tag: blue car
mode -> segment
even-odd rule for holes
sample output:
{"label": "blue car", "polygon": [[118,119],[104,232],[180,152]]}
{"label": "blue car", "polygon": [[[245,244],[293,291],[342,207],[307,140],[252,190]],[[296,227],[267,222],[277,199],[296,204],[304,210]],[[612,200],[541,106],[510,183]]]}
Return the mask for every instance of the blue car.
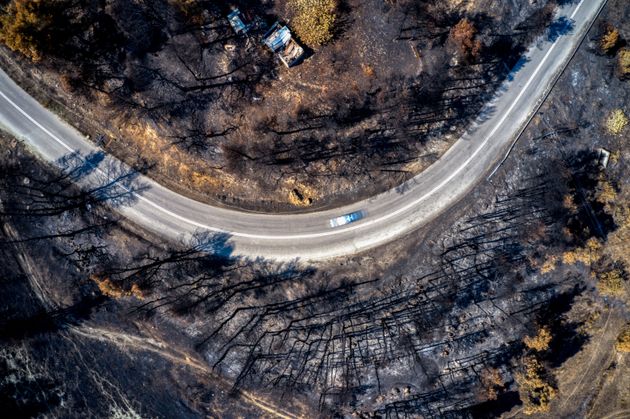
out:
{"label": "blue car", "polygon": [[337,217],[330,220],[330,226],[333,228],[345,225],[360,220],[366,216],[366,212],[362,210],[354,212]]}

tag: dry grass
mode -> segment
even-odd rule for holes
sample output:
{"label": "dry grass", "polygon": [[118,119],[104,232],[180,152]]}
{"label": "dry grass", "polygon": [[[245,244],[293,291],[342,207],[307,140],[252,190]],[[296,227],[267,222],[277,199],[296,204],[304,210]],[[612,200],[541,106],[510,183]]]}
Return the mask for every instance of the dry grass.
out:
{"label": "dry grass", "polygon": [[625,353],[630,353],[630,322],[624,328],[619,335],[615,344],[615,347],[617,351]]}
{"label": "dry grass", "polygon": [[619,109],[615,109],[609,116],[606,120],[605,123],[606,130],[613,135],[620,135],[625,129],[629,122],[628,118],[625,114],[623,110]]}
{"label": "dry grass", "polygon": [[545,260],[540,270],[541,274],[546,274],[551,272],[555,270],[559,261],[559,257],[556,255],[549,255]]}
{"label": "dry grass", "polygon": [[600,274],[598,278],[597,287],[599,291],[602,295],[613,297],[622,297],[625,293],[624,281],[621,270],[615,269],[601,274]]}
{"label": "dry grass", "polygon": [[311,205],[314,201],[318,195],[314,189],[300,183],[294,180],[287,182],[288,192],[288,202],[294,206],[299,207],[307,207]]}
{"label": "dry grass", "polygon": [[547,350],[551,341],[552,337],[550,332],[548,328],[544,327],[538,331],[537,336],[531,337],[527,336],[522,340],[527,348],[540,352]]}
{"label": "dry grass", "polygon": [[565,252],[562,257],[563,263],[571,265],[579,262],[589,266],[596,262],[600,259],[602,252],[602,245],[600,241],[595,238],[590,238],[587,242],[584,248],[578,248]]}
{"label": "dry grass", "polygon": [[96,283],[101,293],[106,296],[112,298],[117,299],[125,297],[134,297],[141,300],[144,299],[144,294],[140,288],[134,283],[129,290],[124,290],[120,285],[113,282],[108,278],[100,278],[97,276],[91,276],[91,280]]}
{"label": "dry grass", "polygon": [[611,26],[600,40],[600,47],[604,53],[608,53],[612,51],[619,44],[620,40],[620,35],[618,29]]}
{"label": "dry grass", "polygon": [[199,192],[214,192],[219,188],[233,185],[234,180],[224,172],[215,170],[204,172],[198,169],[207,165],[207,163],[176,147],[169,141],[159,135],[156,128],[148,124],[142,123],[128,123],[121,127],[125,137],[130,139],[132,143],[137,149],[138,155],[144,156],[150,164],[155,165],[156,170],[169,178],[178,180],[181,184]]}
{"label": "dry grass", "polygon": [[622,76],[627,77],[625,76],[630,76],[630,50],[629,48],[625,48],[620,51],[618,56],[619,70]]}
{"label": "dry grass", "polygon": [[608,234],[604,252],[610,259],[623,265],[628,272],[630,272],[630,185],[623,185],[615,200],[611,203],[607,205],[607,210],[613,217],[617,227],[616,230]]}
{"label": "dry grass", "polygon": [[550,402],[556,397],[557,393],[556,389],[551,385],[545,377],[545,370],[541,363],[534,357],[526,357],[523,361],[523,371],[514,375],[518,384],[520,397],[523,403],[523,412],[527,415],[539,414],[548,412],[550,407]]}

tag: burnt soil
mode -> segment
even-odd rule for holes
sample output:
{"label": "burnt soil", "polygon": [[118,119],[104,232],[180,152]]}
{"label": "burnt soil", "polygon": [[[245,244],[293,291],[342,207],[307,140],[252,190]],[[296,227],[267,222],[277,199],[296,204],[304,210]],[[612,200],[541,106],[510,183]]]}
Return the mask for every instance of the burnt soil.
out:
{"label": "burnt soil", "polygon": [[[0,250],[4,262],[0,268],[0,407],[13,416],[83,417],[92,415],[170,417],[260,417],[289,412],[310,417],[523,417],[522,406],[515,377],[527,352],[522,339],[544,325],[553,333],[549,348],[538,355],[559,392],[545,417],[602,417],[628,408],[627,357],[611,349],[620,327],[630,319],[627,299],[605,297],[598,292],[593,276],[602,266],[559,263],[553,271],[541,269],[547,258],[581,246],[591,237],[603,239],[617,228],[596,204],[593,179],[607,178],[619,189],[627,187],[630,156],[628,129],[616,137],[606,132],[603,121],[613,109],[626,107],[627,84],[615,74],[615,58],[596,52],[604,23],[619,27],[624,38],[630,39],[627,11],[622,0],[612,1],[511,154],[493,178],[477,186],[469,196],[430,225],[388,245],[359,255],[312,266],[297,262],[280,265],[267,261],[220,256],[230,252],[229,237],[200,235],[188,243],[164,243],[113,215],[112,208],[129,202],[112,188],[79,191],[72,187],[72,178],[89,169],[75,156],[67,156],[65,171],[57,172],[38,162],[16,141],[2,137]],[[596,165],[599,147],[618,153],[605,170]],[[563,202],[568,195],[591,211],[571,211]]]}
{"label": "burnt soil", "polygon": [[[287,70],[259,43],[264,29],[253,30],[248,37],[236,36],[226,22],[227,3],[202,1],[188,14],[181,12],[175,2],[110,0],[103,2],[85,0],[63,9],[60,18],[65,22],[54,46],[49,46],[44,59],[36,64],[4,48],[0,56],[3,67],[34,95],[113,154],[137,168],[150,168],[148,173],[158,181],[195,199],[252,210],[275,211],[305,211],[348,203],[397,186],[438,159],[455,140],[506,75],[522,51],[550,20],[554,2],[480,0],[471,2],[341,1],[335,41],[311,51],[303,64]],[[249,19],[259,19],[262,25],[278,20],[290,22],[291,13],[286,1],[242,2],[235,2]],[[449,37],[449,30],[464,17],[474,23],[482,50],[474,57],[463,54]]]}

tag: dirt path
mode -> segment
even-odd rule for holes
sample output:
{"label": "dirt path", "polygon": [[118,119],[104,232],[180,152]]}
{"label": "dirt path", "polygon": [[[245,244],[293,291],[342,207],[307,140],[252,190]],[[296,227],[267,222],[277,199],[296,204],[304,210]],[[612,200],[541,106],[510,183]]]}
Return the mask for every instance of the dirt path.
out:
{"label": "dirt path", "polygon": [[[121,348],[139,351],[147,351],[158,355],[174,364],[185,366],[199,373],[212,376],[213,380],[218,381],[227,387],[231,387],[231,383],[214,373],[203,361],[198,359],[197,356],[175,347],[171,344],[152,338],[143,337],[85,325],[81,327],[70,326],[69,330],[73,333],[90,339],[94,339],[112,344]],[[250,392],[243,391],[239,391],[238,395],[251,404],[266,412],[278,418],[289,419],[307,417],[304,415],[297,415],[280,408],[260,397]]]}
{"label": "dirt path", "polygon": [[[609,410],[605,409],[594,415],[590,414],[608,380],[607,371],[614,362],[616,354],[614,345],[618,332],[624,322],[623,316],[616,308],[609,308],[599,333],[591,337],[591,343],[581,351],[583,356],[577,355],[572,358],[562,367],[562,372],[557,376],[562,383],[560,387],[559,403],[552,411],[547,417],[598,417]],[[569,393],[563,396],[563,389]],[[609,409],[615,407],[609,405]],[[615,413],[609,414],[614,417]]]}
{"label": "dirt path", "polygon": [[[36,266],[32,259],[26,250],[24,244],[20,242],[20,236],[10,224],[7,222],[1,226],[3,232],[7,239],[14,242],[13,246],[16,251],[14,255],[16,260],[28,279],[30,287],[46,310],[52,310],[58,307],[42,285],[44,282],[39,272],[35,267]],[[0,200],[0,211],[3,207],[2,203]]]}
{"label": "dirt path", "polygon": [[615,412],[609,414],[599,419],[620,419],[629,418],[630,416],[630,409],[625,409],[627,410],[619,410]]}
{"label": "dirt path", "polygon": [[[67,330],[76,335],[105,342],[126,349],[130,349],[138,351],[147,351],[158,355],[174,364],[185,366],[200,374],[212,377],[213,381],[218,382],[227,388],[231,388],[232,384],[214,372],[195,354],[189,353],[169,343],[152,338],[138,336],[95,327],[86,324],[79,326],[70,325]],[[23,244],[19,242],[20,236],[9,223],[5,223],[0,227],[8,239],[14,241],[15,255],[16,260],[28,279],[31,288],[42,305],[48,310],[53,310],[60,307],[47,292],[44,286],[45,282],[31,257]],[[280,408],[251,392],[239,391],[238,395],[249,404],[272,416],[284,419],[292,419],[306,417],[302,414],[297,415]],[[2,205],[0,200],[0,210]]]}
{"label": "dirt path", "polygon": [[[608,327],[610,320],[612,310],[609,310],[601,333],[597,338],[597,343],[595,348],[592,352],[591,357],[583,373],[576,384],[573,386],[573,390],[571,392],[563,401],[560,407],[564,409],[571,400],[578,390],[582,391],[584,386],[583,384],[586,377],[590,375],[591,369],[595,362],[600,358],[600,364],[601,362],[601,350],[602,346],[606,340],[605,337],[608,331]],[[605,362],[604,365],[608,365],[609,362]],[[606,351],[606,353],[611,353],[611,351]]]}

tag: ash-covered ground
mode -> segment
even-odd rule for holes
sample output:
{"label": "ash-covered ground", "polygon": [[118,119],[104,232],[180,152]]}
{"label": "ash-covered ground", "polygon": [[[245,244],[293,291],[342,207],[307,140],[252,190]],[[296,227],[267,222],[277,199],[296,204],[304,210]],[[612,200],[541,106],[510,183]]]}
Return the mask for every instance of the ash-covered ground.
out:
{"label": "ash-covered ground", "polygon": [[[91,191],[78,191],[71,181],[90,167],[75,156],[67,157],[67,171],[56,173],[38,162],[14,140],[2,138],[0,197],[2,205],[0,291],[0,406],[13,416],[79,417],[284,417],[500,417],[602,417],[628,410],[628,355],[615,351],[614,342],[628,320],[628,260],[623,258],[624,213],[630,204],[628,127],[614,135],[605,126],[616,108],[627,113],[628,83],[617,74],[617,51],[604,55],[599,49],[601,38],[611,24],[630,40],[627,11],[621,0],[611,2],[536,117],[499,171],[433,224],[381,249],[322,265],[284,264],[219,256],[229,252],[229,237],[199,234],[193,242],[168,245],[115,217],[111,207],[127,203],[109,183]],[[615,288],[609,284],[610,272],[621,273]],[[605,168],[602,164],[602,148],[612,153]],[[121,183],[134,174],[120,172]]]}
{"label": "ash-covered ground", "polygon": [[[187,1],[58,1],[48,33],[54,43],[45,43],[37,64],[3,47],[0,52],[3,68],[25,87],[110,152],[135,167],[150,167],[149,174],[170,187],[199,200],[256,210],[285,211],[311,210],[347,203],[392,188],[426,168],[444,153],[506,76],[522,51],[551,22],[557,0],[481,1],[339,1],[334,41],[310,51],[308,60],[290,70],[282,67],[260,43],[265,30],[252,30],[248,37],[234,35],[225,17],[230,10],[229,2]],[[294,1],[234,2],[251,22],[291,22]]]}

